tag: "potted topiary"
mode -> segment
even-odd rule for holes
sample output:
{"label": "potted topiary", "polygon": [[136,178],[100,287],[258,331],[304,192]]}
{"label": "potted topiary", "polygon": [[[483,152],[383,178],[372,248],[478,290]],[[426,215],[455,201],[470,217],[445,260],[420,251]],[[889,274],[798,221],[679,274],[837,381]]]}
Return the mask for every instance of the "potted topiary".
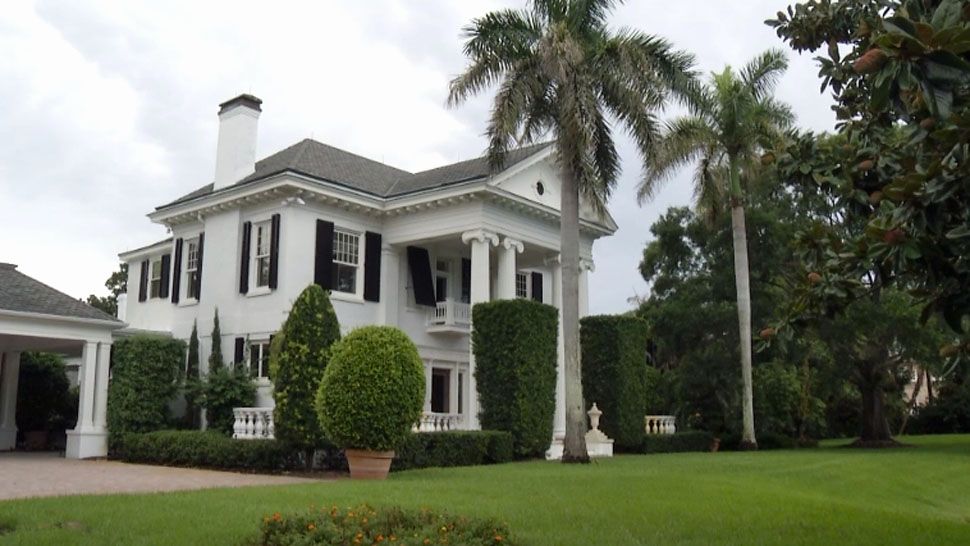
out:
{"label": "potted topiary", "polygon": [[399,329],[385,326],[368,326],[355,330],[332,346],[331,358],[319,387],[316,400],[316,409],[319,421],[327,437],[344,450],[354,479],[384,479],[388,474],[395,449],[405,440],[421,414],[425,393],[425,381],[423,365],[413,342]]}

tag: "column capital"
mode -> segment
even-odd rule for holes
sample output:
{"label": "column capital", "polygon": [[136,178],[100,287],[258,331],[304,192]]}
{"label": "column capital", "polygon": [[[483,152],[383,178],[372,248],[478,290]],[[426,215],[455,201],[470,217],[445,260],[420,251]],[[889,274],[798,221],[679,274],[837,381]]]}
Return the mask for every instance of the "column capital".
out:
{"label": "column capital", "polygon": [[585,258],[580,258],[580,271],[584,271],[595,272],[595,265],[594,261],[590,258],[589,259]]}
{"label": "column capital", "polygon": [[524,244],[519,240],[508,237],[504,237],[501,242],[501,246],[508,250],[514,250],[518,253],[522,253],[524,250]]}
{"label": "column capital", "polygon": [[561,265],[561,258],[560,254],[555,254],[555,255],[545,258],[544,263],[548,266],[552,266]]}
{"label": "column capital", "polygon": [[461,235],[461,239],[463,243],[468,244],[473,241],[490,244],[490,246],[497,246],[499,243],[499,238],[496,233],[483,229],[464,231]]}

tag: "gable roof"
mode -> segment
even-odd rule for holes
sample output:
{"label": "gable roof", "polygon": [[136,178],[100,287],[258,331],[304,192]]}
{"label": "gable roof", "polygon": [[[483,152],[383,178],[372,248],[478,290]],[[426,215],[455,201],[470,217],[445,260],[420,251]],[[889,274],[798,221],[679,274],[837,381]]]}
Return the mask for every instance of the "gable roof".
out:
{"label": "gable roof", "polygon": [[15,264],[0,263],[0,310],[58,316],[77,319],[89,319],[115,322],[122,324],[118,319],[17,271]]}
{"label": "gable roof", "polygon": [[[285,172],[294,172],[383,198],[394,197],[423,190],[441,187],[487,176],[490,172],[487,158],[483,157],[456,163],[417,173],[412,173],[309,139],[304,140],[257,162],[254,174],[228,187],[235,188]],[[507,154],[506,167],[510,167],[549,146],[552,143],[541,143],[511,151]],[[214,193],[211,183],[155,209],[160,210]]]}

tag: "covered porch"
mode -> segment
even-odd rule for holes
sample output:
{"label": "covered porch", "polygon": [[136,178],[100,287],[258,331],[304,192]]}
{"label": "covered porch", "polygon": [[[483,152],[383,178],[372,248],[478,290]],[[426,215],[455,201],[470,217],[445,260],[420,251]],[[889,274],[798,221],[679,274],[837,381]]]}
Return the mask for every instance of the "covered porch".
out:
{"label": "covered porch", "polygon": [[78,419],[75,429],[67,431],[66,457],[78,459],[107,456],[106,410],[112,333],[125,324],[112,317],[17,271],[15,265],[0,263],[0,452],[16,449],[18,432],[16,415],[21,357],[22,353],[32,351],[51,352],[81,358]]}

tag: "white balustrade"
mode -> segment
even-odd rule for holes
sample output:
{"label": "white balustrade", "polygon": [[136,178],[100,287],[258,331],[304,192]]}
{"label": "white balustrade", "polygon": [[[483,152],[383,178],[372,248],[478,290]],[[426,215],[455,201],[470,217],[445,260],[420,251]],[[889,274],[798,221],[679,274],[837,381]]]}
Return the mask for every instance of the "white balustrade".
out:
{"label": "white balustrade", "polygon": [[434,432],[456,430],[461,429],[462,417],[460,414],[445,413],[423,412],[419,422],[415,424],[412,430],[415,432]]}
{"label": "white balustrade", "polygon": [[235,419],[233,429],[233,438],[246,440],[253,439],[275,439],[275,428],[273,418],[273,408],[240,407],[232,409]]}
{"label": "white balustrade", "polygon": [[647,415],[645,418],[645,430],[646,434],[663,435],[672,434],[676,433],[675,416],[671,415]]}
{"label": "white balustrade", "polygon": [[470,305],[466,303],[458,302],[449,299],[437,302],[435,307],[429,314],[427,322],[429,327],[457,327],[466,329],[470,327]]}

